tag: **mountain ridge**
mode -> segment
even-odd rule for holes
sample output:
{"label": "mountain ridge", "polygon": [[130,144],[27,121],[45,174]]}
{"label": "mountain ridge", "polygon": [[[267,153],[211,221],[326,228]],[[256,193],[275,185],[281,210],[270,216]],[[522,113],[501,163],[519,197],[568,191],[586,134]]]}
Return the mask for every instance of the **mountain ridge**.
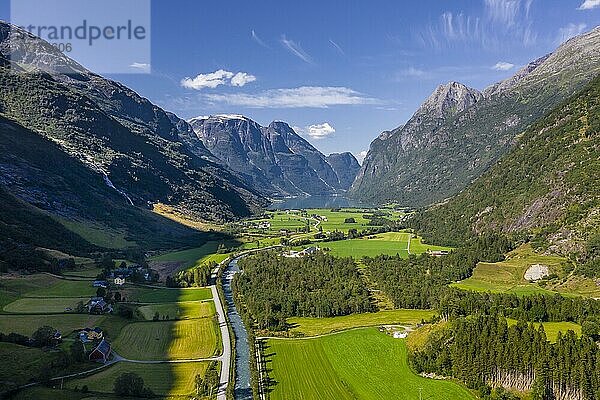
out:
{"label": "mountain ridge", "polygon": [[486,170],[514,144],[514,138],[528,126],[562,101],[577,92],[600,71],[600,27],[569,40],[552,53],[531,62],[509,79],[490,86],[480,96],[473,104],[454,114],[451,107],[445,109],[451,112],[443,116],[420,113],[440,88],[431,95],[410,119],[408,123],[373,141],[364,163],[349,193],[355,199],[374,203],[399,202],[408,206],[423,206],[441,201],[454,195]]}
{"label": "mountain ridge", "polygon": [[[252,186],[261,188],[264,194],[271,197],[277,197],[332,194],[343,192],[349,188],[347,171],[335,171],[324,155],[305,139],[298,135],[290,125],[282,121],[273,121],[267,126],[263,126],[249,118],[242,115],[217,114],[209,116],[201,116],[189,119],[188,122],[204,145],[216,158],[233,170],[245,177],[247,183]],[[337,174],[344,175],[342,180]]]}

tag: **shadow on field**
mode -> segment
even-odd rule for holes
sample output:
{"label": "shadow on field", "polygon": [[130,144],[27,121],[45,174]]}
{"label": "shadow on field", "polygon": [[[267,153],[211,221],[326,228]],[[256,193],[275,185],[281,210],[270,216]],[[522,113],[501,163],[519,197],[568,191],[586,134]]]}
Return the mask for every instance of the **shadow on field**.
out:
{"label": "shadow on field", "polygon": [[265,390],[268,394],[274,391],[275,387],[278,383],[275,379],[272,378],[271,374],[273,370],[272,365],[273,357],[277,354],[273,352],[269,352],[270,346],[268,346],[266,340],[261,340],[261,344],[260,347],[262,351],[262,367],[265,374]]}

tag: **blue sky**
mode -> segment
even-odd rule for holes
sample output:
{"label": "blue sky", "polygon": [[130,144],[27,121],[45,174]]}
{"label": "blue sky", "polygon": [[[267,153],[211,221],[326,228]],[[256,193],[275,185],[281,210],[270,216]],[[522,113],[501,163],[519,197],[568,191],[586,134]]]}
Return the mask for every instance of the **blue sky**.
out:
{"label": "blue sky", "polygon": [[[381,131],[393,128],[405,122],[439,83],[458,81],[479,89],[511,75],[522,65],[553,50],[563,39],[600,25],[600,0],[485,0],[451,1],[428,0],[410,1],[389,0],[351,1],[306,0],[301,2],[265,1],[215,1],[153,0],[152,5],[151,74],[126,74],[110,75],[166,109],[184,118],[221,113],[244,114],[264,125],[273,120],[283,120],[295,127],[323,152],[350,151],[357,154],[368,149],[370,143]],[[5,0],[0,11],[0,18],[8,19],[8,6]]]}

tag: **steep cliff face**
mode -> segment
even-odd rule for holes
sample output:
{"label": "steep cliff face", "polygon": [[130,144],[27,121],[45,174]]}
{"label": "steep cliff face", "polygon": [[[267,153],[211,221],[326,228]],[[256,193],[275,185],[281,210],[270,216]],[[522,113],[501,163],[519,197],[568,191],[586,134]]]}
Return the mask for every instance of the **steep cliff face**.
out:
{"label": "steep cliff face", "polygon": [[329,164],[337,175],[342,189],[348,190],[354,181],[360,169],[360,164],[351,152],[345,152],[343,153],[331,153],[326,159]]}
{"label": "steep cliff face", "polygon": [[[298,135],[287,123],[279,121],[272,122],[269,126],[263,127],[246,117],[237,115],[218,115],[214,116],[193,118],[189,122],[208,150],[227,166],[243,176],[246,182],[266,195],[274,197],[287,196],[333,194],[344,190],[337,171],[329,164],[326,157],[307,141]],[[347,174],[344,170],[339,174]]]}
{"label": "steep cliff face", "polygon": [[384,134],[374,141],[350,193],[355,198],[371,202],[397,201],[414,207],[435,203],[455,194],[480,175],[512,147],[516,136],[562,101],[577,92],[600,72],[600,27],[568,41],[553,53],[535,60],[509,79],[491,86],[482,93],[457,83],[452,83],[438,87],[405,125]]}

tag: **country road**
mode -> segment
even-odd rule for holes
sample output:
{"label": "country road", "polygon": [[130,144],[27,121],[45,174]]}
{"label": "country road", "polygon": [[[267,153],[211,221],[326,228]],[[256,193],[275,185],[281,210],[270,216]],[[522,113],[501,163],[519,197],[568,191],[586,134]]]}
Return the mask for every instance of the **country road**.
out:
{"label": "country road", "polygon": [[221,357],[218,358],[221,363],[221,370],[219,386],[217,394],[217,400],[226,400],[226,390],[229,383],[231,360],[231,344],[229,328],[227,322],[225,313],[216,285],[212,285],[211,289],[220,328],[223,347],[223,351]]}

